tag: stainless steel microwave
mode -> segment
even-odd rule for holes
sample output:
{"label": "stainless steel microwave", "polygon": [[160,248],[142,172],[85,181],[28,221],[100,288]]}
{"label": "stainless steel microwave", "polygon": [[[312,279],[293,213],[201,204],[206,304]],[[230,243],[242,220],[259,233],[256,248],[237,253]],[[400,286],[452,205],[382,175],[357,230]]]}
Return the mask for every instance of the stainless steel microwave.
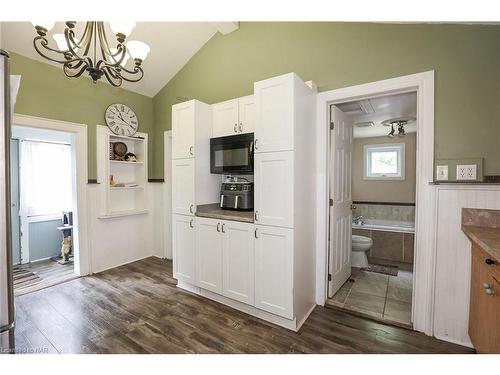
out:
{"label": "stainless steel microwave", "polygon": [[210,139],[210,172],[214,174],[253,174],[254,166],[254,133],[247,133],[245,134],[233,135],[229,136],[213,138]]}

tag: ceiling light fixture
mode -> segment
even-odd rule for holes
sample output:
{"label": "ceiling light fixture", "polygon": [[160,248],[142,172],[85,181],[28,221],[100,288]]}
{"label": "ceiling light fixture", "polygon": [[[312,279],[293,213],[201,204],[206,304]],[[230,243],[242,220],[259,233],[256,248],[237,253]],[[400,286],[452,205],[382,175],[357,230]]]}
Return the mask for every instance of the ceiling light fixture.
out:
{"label": "ceiling light fixture", "polygon": [[[117,39],[116,48],[110,48],[104,28],[104,22],[96,21],[87,22],[81,38],[76,38],[75,31],[76,21],[66,21],[66,27],[63,34],[54,34],[53,38],[58,48],[51,47],[47,38],[47,34],[54,25],[54,22],[40,21],[33,22],[38,35],[34,38],[33,43],[35,50],[43,57],[49,60],[63,65],[63,70],[66,76],[72,78],[78,78],[86,71],[95,83],[103,76],[114,86],[121,86],[123,81],[134,82],[140,81],[144,75],[141,65],[150,51],[149,46],[142,41],[129,41],[125,43],[127,37],[135,26],[135,22],[111,22],[110,26]],[[126,64],[130,56],[133,60],[133,66],[127,69]]]}
{"label": "ceiling light fixture", "polygon": [[388,135],[388,137],[392,138],[393,136],[394,138],[395,131],[394,126],[395,125],[391,124],[391,130]]}

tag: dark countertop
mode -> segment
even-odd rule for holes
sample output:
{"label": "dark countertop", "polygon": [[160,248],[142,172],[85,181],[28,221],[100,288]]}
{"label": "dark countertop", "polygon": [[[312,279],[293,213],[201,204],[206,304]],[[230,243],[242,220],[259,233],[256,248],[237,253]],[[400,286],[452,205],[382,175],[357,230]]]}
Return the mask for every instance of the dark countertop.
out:
{"label": "dark countertop", "polygon": [[233,210],[221,209],[218,203],[213,204],[197,205],[195,216],[225,220],[244,222],[250,223],[254,223],[254,211],[237,211]]}
{"label": "dark countertop", "polygon": [[462,225],[462,229],[463,231],[471,241],[477,244],[493,258],[498,262],[500,262],[500,229],[496,228],[474,226],[466,225]]}

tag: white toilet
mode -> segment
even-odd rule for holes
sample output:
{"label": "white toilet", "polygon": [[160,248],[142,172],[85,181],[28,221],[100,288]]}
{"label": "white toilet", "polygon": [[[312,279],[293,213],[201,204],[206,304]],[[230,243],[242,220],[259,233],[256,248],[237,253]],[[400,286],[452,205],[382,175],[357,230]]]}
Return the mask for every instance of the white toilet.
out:
{"label": "white toilet", "polygon": [[364,236],[356,235],[352,235],[352,244],[351,263],[351,267],[364,268],[368,267],[368,261],[366,252],[371,248],[373,243],[372,239]]}

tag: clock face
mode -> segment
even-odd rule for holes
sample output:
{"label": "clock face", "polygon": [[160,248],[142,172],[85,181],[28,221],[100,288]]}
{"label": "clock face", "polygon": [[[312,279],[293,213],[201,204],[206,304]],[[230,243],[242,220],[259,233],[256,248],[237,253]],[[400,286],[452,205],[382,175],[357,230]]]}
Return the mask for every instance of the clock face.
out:
{"label": "clock face", "polygon": [[125,136],[133,136],[137,132],[138,128],[138,120],[136,114],[127,106],[123,104],[116,103],[109,106],[106,111],[105,117],[106,123],[112,132],[118,135]]}

